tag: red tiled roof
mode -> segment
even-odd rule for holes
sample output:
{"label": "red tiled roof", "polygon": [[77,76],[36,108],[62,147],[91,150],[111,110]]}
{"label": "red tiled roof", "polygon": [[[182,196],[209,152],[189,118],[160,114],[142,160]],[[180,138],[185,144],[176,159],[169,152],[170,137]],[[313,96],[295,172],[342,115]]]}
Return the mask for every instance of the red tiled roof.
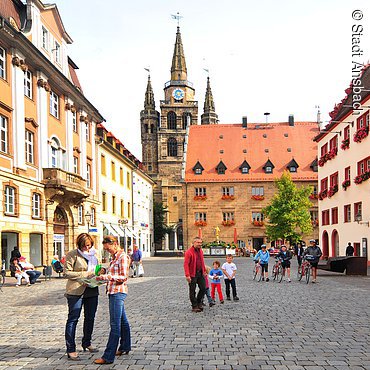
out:
{"label": "red tiled roof", "polygon": [[[319,131],[317,122],[296,122],[293,127],[286,123],[254,124],[248,124],[247,130],[240,124],[195,125],[190,127],[187,150],[185,180],[187,182],[202,182],[206,181],[217,182],[233,181],[237,182],[252,181],[272,181],[283,173],[290,161],[294,159],[299,166],[297,173],[291,173],[292,180],[317,180],[317,172],[313,172],[310,166],[317,155],[317,144],[313,140]],[[275,167],[272,174],[265,174],[263,167],[269,158]],[[228,169],[222,176],[217,173],[216,167],[221,159]],[[239,168],[245,159],[251,167],[248,174],[242,174]],[[197,176],[192,169],[198,160],[204,168],[202,174]]]}
{"label": "red tiled roof", "polygon": [[75,68],[69,63],[68,65],[69,69],[69,71],[71,78],[73,84],[83,93],[82,88],[79,81]]}

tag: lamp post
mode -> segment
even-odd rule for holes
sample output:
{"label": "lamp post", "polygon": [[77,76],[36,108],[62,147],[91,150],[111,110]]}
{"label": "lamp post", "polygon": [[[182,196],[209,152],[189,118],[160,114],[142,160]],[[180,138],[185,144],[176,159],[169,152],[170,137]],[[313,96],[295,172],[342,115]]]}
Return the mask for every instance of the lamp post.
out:
{"label": "lamp post", "polygon": [[87,224],[88,228],[88,234],[89,232],[89,228],[91,220],[92,215],[87,211],[85,214],[85,220]]}
{"label": "lamp post", "polygon": [[119,222],[118,223],[122,225],[123,225],[124,237],[124,246],[125,252],[127,252],[127,248],[126,235],[126,225],[128,222],[128,220],[126,219],[121,219],[117,221]]}

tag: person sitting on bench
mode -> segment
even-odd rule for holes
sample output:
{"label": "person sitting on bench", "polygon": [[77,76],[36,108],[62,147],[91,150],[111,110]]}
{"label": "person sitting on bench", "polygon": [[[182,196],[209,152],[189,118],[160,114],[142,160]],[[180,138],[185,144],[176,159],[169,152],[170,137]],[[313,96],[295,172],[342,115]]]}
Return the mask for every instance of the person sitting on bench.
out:
{"label": "person sitting on bench", "polygon": [[22,267],[25,272],[29,275],[31,284],[35,284],[38,278],[40,277],[41,273],[40,271],[35,270],[34,265],[27,261],[25,257],[21,256],[19,259],[19,263]]}

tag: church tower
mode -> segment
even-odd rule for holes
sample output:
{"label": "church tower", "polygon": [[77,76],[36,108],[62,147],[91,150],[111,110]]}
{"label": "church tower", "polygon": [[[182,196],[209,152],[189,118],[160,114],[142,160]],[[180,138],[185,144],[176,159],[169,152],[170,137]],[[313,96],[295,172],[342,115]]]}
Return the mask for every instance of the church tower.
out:
{"label": "church tower", "polygon": [[201,116],[201,123],[202,125],[209,124],[217,124],[218,122],[218,116],[215,111],[215,106],[211,89],[210,84],[210,80],[208,76],[207,78],[207,85],[204,104],[204,111],[202,115]]}

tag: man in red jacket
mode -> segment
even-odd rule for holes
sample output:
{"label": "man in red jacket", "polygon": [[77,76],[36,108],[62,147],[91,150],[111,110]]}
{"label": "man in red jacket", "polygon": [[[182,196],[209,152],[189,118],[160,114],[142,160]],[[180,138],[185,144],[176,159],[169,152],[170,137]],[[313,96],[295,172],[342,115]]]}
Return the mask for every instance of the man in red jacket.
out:
{"label": "man in red jacket", "polygon": [[[202,239],[199,237],[194,237],[192,246],[185,252],[184,267],[185,277],[189,285],[189,295],[192,307],[192,312],[199,312],[203,311],[203,307],[202,303],[205,293],[206,289],[206,285],[205,278],[206,272],[202,248]],[[196,296],[196,285],[198,285],[199,290]]]}

